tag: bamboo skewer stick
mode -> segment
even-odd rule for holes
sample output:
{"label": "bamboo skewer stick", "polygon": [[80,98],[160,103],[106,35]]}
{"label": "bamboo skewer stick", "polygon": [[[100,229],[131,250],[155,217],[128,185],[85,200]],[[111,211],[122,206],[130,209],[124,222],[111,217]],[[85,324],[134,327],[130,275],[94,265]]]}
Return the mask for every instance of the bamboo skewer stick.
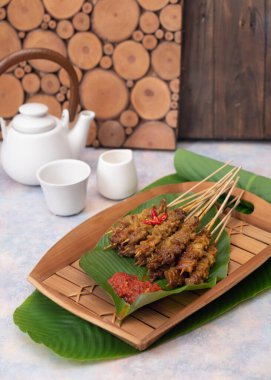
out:
{"label": "bamboo skewer stick", "polygon": [[[222,221],[223,223],[220,231],[216,238],[214,243],[217,244],[222,234],[222,233],[226,227],[231,217],[232,212],[233,212],[240,202],[241,200],[242,194],[243,196],[244,191],[242,191],[237,198],[235,203],[233,207],[230,210],[226,216]],[[218,226],[212,231],[212,235],[213,235],[218,227]],[[223,221],[224,219],[224,223]]]}
{"label": "bamboo skewer stick", "polygon": [[231,188],[232,183],[233,179],[236,175],[240,169],[240,168],[235,169],[235,171],[229,177],[227,174],[227,181],[221,187],[219,191],[215,193],[214,197],[210,198],[210,199],[206,204],[204,208],[201,208],[197,214],[196,213],[197,210],[198,212],[199,207],[195,209],[187,216],[185,220],[189,219],[190,217],[196,214],[196,217],[197,215],[200,219],[201,220],[216,202],[219,197],[226,191]]}
{"label": "bamboo skewer stick", "polygon": [[215,171],[209,175],[201,181],[198,183],[181,195],[176,199],[168,205],[170,207],[173,202],[175,203],[178,199],[178,201],[181,199],[190,192],[195,189],[203,183],[205,182],[219,172],[224,168],[229,165],[232,161],[233,160],[231,160],[227,162]]}
{"label": "bamboo skewer stick", "polygon": [[[226,191],[229,189],[228,186],[226,186],[224,184],[224,191],[223,190],[223,186],[222,188],[219,192],[214,199],[214,201],[210,203],[210,204],[206,210],[201,214],[199,216],[201,220],[215,203],[220,196]],[[234,173],[226,183],[226,185],[228,185],[230,186],[230,184],[233,180],[233,178],[237,175],[241,168],[242,167],[237,167]],[[222,210],[222,207],[221,208]]]}
{"label": "bamboo skewer stick", "polygon": [[[206,195],[211,192],[215,192],[226,180],[236,169],[236,167],[234,167],[223,177],[217,182],[207,189],[205,189],[195,194],[190,195],[189,197],[185,198],[180,201],[178,199],[184,195],[185,193],[181,195],[176,199],[171,202],[168,206],[174,206],[179,203],[182,203],[191,198],[194,198],[198,196],[199,195]],[[193,188],[192,189],[188,191],[190,192]],[[187,206],[188,204],[184,205]]]}
{"label": "bamboo skewer stick", "polygon": [[210,231],[212,228],[215,222],[219,216],[223,211],[231,195],[236,187],[238,180],[239,182],[240,177],[237,177],[234,182],[233,185],[229,191],[225,199],[221,205],[218,211],[213,219],[208,223],[206,227],[207,227],[207,231]]}
{"label": "bamboo skewer stick", "polygon": [[[223,230],[226,226],[225,222],[230,215],[231,217],[231,215],[238,205],[239,204],[244,193],[244,191],[240,191],[242,192],[237,196],[230,202],[231,204],[234,203],[234,205],[229,211],[223,218],[216,227],[212,230],[211,234],[214,235],[214,234],[220,227],[223,224]],[[228,207],[229,203],[227,206]],[[225,227],[224,225],[225,224]]]}

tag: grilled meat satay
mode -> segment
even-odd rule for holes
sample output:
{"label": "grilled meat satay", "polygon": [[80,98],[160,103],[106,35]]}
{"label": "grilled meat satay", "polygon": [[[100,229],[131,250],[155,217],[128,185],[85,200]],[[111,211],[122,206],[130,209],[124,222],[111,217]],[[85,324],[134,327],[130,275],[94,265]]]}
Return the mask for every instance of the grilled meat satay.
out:
{"label": "grilled meat satay", "polygon": [[178,259],[181,254],[186,247],[190,240],[195,239],[196,235],[196,230],[199,224],[199,219],[195,216],[190,218],[184,223],[181,226],[178,231],[164,240],[159,247],[155,250],[153,254],[148,261],[147,265],[150,275],[153,280],[163,275],[163,272],[176,264],[176,259]]}
{"label": "grilled meat satay", "polygon": [[185,252],[183,253],[175,267],[172,267],[164,272],[164,275],[168,283],[170,288],[175,288],[185,284],[185,280],[192,272],[196,267],[200,259],[206,254],[206,250],[210,243],[210,237],[205,230],[199,233],[196,237],[188,246]]}
{"label": "grilled meat satay", "polygon": [[[139,243],[142,239],[143,241],[151,231],[153,227],[152,225],[144,224],[145,220],[151,217],[151,214],[156,207],[155,206],[144,210],[140,214],[129,215],[122,218],[119,221],[112,229],[112,232],[109,239],[113,247],[118,248],[119,253],[124,256],[133,257],[135,253],[135,245]],[[165,213],[167,208],[166,201],[165,199],[162,199],[159,206],[157,210],[158,215]]]}
{"label": "grilled meat satay", "polygon": [[148,259],[154,251],[157,246],[166,238],[175,232],[180,225],[183,221],[186,215],[181,209],[177,209],[168,211],[168,217],[166,221],[159,225],[154,226],[151,232],[146,239],[141,241],[135,248],[135,252],[136,264],[141,266],[147,264]]}
{"label": "grilled meat satay", "polygon": [[181,273],[186,273],[190,274],[195,268],[197,264],[199,259],[200,259],[204,256],[205,252],[205,251],[208,247],[209,246],[211,237],[210,234],[203,230],[196,237],[189,245],[186,250],[180,258],[178,263],[177,266],[181,271]]}
{"label": "grilled meat satay", "polygon": [[210,269],[213,264],[214,264],[216,255],[217,254],[217,250],[216,246],[213,244],[209,246],[209,247],[205,253],[204,258],[200,259],[196,267],[189,277],[185,279],[185,283],[186,285],[199,284],[203,282],[208,278]]}
{"label": "grilled meat satay", "polygon": [[173,289],[179,286],[180,286],[184,285],[184,276],[182,275],[180,270],[176,266],[170,268],[164,272],[164,275],[170,288]]}
{"label": "grilled meat satay", "polygon": [[186,285],[199,284],[203,282],[208,278],[210,269],[213,264],[214,264],[217,251],[215,244],[211,244],[207,249],[203,251],[203,254],[200,259],[198,259],[195,267],[191,274],[187,272],[182,272],[178,266],[171,268],[164,273],[166,279],[170,288],[175,288],[179,286]]}

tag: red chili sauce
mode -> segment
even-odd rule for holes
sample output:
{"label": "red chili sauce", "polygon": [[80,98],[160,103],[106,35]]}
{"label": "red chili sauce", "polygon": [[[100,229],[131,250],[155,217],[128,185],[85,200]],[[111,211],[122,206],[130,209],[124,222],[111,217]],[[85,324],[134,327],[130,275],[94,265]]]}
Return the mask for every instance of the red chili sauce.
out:
{"label": "red chili sauce", "polygon": [[124,299],[127,303],[132,304],[140,294],[153,292],[161,290],[160,286],[157,284],[153,284],[149,281],[140,281],[137,276],[133,276],[123,272],[116,272],[108,281],[110,285],[111,285],[118,296]]}

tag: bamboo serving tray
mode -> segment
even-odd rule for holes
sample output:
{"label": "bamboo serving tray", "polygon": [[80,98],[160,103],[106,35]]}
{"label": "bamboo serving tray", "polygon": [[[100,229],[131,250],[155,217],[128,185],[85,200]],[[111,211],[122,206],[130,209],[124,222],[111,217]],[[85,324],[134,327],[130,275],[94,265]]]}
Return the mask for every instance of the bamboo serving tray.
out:
{"label": "bamboo serving tray", "polygon": [[[79,260],[86,252],[94,247],[100,238],[117,219],[147,200],[161,194],[185,192],[196,183],[189,182],[180,184],[161,186],[136,195],[113,206],[99,213],[81,224],[70,232],[49,250],[29,275],[29,280],[39,291],[62,307],[82,318],[104,329],[140,350],[144,350],[174,326],[230,289],[256,269],[271,257],[271,206],[265,201],[249,192],[245,192],[242,199],[252,203],[254,207],[253,214],[247,215],[235,212],[228,225],[228,231],[231,236],[231,256],[227,277],[221,281],[211,289],[194,292],[190,291],[168,297],[137,310],[120,324],[115,319],[115,306],[110,296],[87,275],[79,265]],[[199,191],[210,186],[212,183],[204,183],[196,189]]]}

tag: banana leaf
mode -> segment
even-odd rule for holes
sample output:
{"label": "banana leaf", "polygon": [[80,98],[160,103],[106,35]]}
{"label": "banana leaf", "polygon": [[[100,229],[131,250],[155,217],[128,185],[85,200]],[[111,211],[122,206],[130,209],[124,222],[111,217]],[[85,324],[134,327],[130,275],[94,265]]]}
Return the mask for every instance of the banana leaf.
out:
{"label": "banana leaf", "polygon": [[[200,155],[191,152],[183,149],[178,149],[175,154],[174,159],[174,165],[178,176],[184,181],[199,181],[203,179],[220,167],[222,166],[222,162]],[[238,186],[243,189],[252,192],[270,203],[271,203],[271,181],[270,179],[245,170],[241,169],[239,173],[240,179],[238,182]],[[213,176],[210,180],[216,182],[226,174],[231,166],[229,166]]]}
{"label": "banana leaf", "polygon": [[[14,322],[22,332],[27,333],[34,342],[45,345],[58,355],[64,358],[79,361],[91,361],[110,360],[134,355],[139,353],[136,349],[127,344],[100,328],[76,316],[62,308],[36,290],[14,311]],[[194,314],[187,318],[154,344],[149,350],[166,342],[188,333],[227,312],[239,304],[270,288],[271,286],[271,259],[266,264],[258,269],[232,289]]]}
{"label": "banana leaf", "polygon": [[[33,341],[43,344],[62,357],[69,359],[84,361],[92,361],[116,359],[138,354],[137,350],[101,329],[75,316],[62,308],[35,290],[14,313],[14,322],[22,332],[27,333]],[[172,339],[187,333],[207,323],[235,307],[239,304],[271,288],[271,258],[268,261],[236,286],[220,297],[186,319],[153,345],[150,349]],[[213,166],[214,160],[185,151],[179,149],[175,155],[175,165],[177,173],[164,177],[152,184],[148,188],[172,183],[199,180],[205,177],[208,169],[207,162],[211,167],[210,171],[221,165],[216,160]],[[271,203],[271,180],[251,173],[251,181],[248,175],[249,190]],[[251,188],[251,184],[263,181],[265,185]],[[197,163],[196,167],[193,166],[193,156]],[[242,184],[246,181],[242,177]]]}
{"label": "banana leaf", "polygon": [[[80,260],[80,265],[89,276],[97,282],[104,290],[110,294],[115,304],[117,317],[121,320],[143,306],[173,294],[184,292],[182,291],[204,289],[213,287],[218,281],[226,277],[230,255],[230,239],[227,233],[224,231],[217,245],[218,251],[215,265],[211,268],[209,276],[207,281],[198,285],[190,285],[182,286],[172,290],[169,289],[165,280],[156,281],[163,290],[150,293],[141,294],[132,304],[127,303],[115,293],[108,281],[116,272],[123,272],[132,275],[136,275],[141,280],[149,280],[146,267],[140,267],[135,264],[134,258],[127,258],[119,256],[116,251],[112,249],[104,250],[103,248],[110,244],[109,238],[109,234],[103,235],[95,248],[87,252]],[[180,194],[165,194],[153,198],[142,204],[130,212],[130,214],[136,214],[147,208],[151,207],[154,205],[159,205],[161,199],[165,198],[168,204]],[[203,219],[199,228],[200,230],[214,215],[215,211],[211,210]]]}

